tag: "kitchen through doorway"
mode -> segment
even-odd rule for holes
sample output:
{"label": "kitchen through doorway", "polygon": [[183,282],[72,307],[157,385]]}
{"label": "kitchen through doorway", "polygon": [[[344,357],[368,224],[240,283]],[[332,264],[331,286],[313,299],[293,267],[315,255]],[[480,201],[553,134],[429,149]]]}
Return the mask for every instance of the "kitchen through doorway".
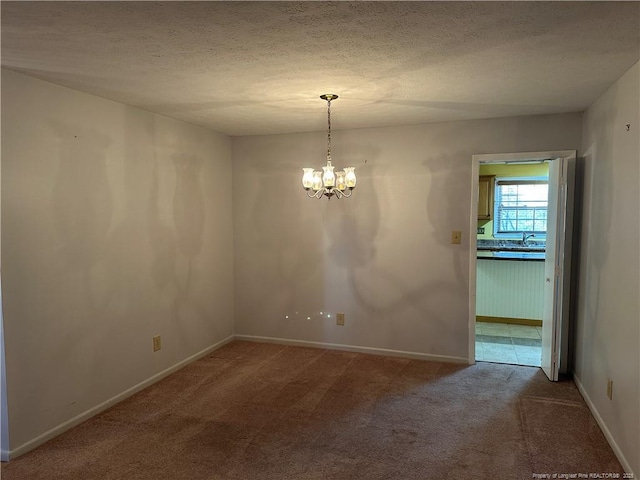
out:
{"label": "kitchen through doorway", "polygon": [[[560,373],[568,372],[569,309],[570,305],[573,209],[573,189],[575,174],[576,150],[472,155],[472,167],[470,233],[477,231],[482,238],[470,234],[469,244],[469,363],[476,361],[476,327],[478,323],[505,323],[511,340],[490,338],[494,342],[479,342],[483,361],[489,361],[491,350],[510,350],[495,345],[512,345],[514,352],[517,347],[536,347],[532,345],[517,345],[526,341],[512,333],[524,330],[516,326],[538,327],[541,320],[541,330],[535,330],[541,337],[541,368],[550,381],[557,381]],[[505,327],[479,325],[480,336],[506,337]],[[510,172],[514,168],[548,168],[547,176],[543,171]],[[494,358],[490,360],[513,363],[513,358]],[[501,171],[481,171],[481,167],[496,168]],[[489,296],[483,305],[483,291]],[[503,335],[487,335],[501,331]],[[531,340],[536,340],[530,332]]]}
{"label": "kitchen through doorway", "polygon": [[479,165],[476,280],[475,360],[540,367],[542,355],[542,330],[545,272],[544,266],[546,246],[549,162],[545,160],[530,160],[519,162],[484,162]]}

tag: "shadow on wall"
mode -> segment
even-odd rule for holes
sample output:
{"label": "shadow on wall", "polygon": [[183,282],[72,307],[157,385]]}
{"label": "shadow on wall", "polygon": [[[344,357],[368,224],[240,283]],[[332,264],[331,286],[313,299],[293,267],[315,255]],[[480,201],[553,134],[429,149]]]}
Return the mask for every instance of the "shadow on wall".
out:
{"label": "shadow on wall", "polygon": [[[212,261],[216,256],[217,234],[227,227],[216,222],[215,216],[219,209],[215,202],[217,181],[229,181],[220,178],[214,170],[217,159],[207,159],[196,152],[207,151],[204,138],[185,131],[178,135],[171,131],[156,130],[155,140],[159,146],[154,156],[153,182],[149,198],[149,233],[153,249],[153,276],[163,307],[169,311],[174,324],[176,337],[188,344],[194,344],[194,332],[212,331],[216,339],[229,334],[223,323],[211,321],[219,317],[215,310],[216,306],[211,300],[210,287],[219,280],[220,271]],[[205,240],[207,226],[210,236]]]}
{"label": "shadow on wall", "polygon": [[[19,421],[10,441],[19,446],[39,434],[148,378],[161,368],[209,346],[214,335],[229,334],[230,323],[217,322],[211,292],[217,274],[211,266],[214,255],[202,255],[211,252],[204,239],[206,209],[201,183],[212,178],[199,178],[206,162],[197,155],[190,155],[202,140],[209,148],[209,135],[134,109],[117,108],[118,113],[96,127],[87,126],[89,122],[46,119],[47,131],[37,132],[40,147],[49,149],[47,157],[28,158],[29,149],[21,153],[32,162],[19,171],[18,185],[39,184],[40,191],[26,190],[21,196],[25,209],[12,209],[15,232],[10,250],[17,252],[12,263],[12,309],[18,316],[10,323],[5,318],[9,375],[9,397],[12,426]],[[149,330],[157,325],[169,331],[175,317],[175,341],[166,344],[167,354],[149,361],[151,338]],[[197,257],[205,256],[209,264],[199,267]],[[129,362],[141,359],[137,369],[128,368]],[[108,122],[117,119],[117,130]],[[187,336],[187,348],[179,343]]]}
{"label": "shadow on wall", "polygon": [[[587,248],[585,253],[589,260],[587,270],[585,274],[585,311],[583,317],[585,322],[584,329],[589,332],[585,337],[591,339],[592,343],[597,343],[601,337],[597,331],[598,318],[602,318],[601,306],[603,270],[608,261],[610,247],[611,223],[611,218],[613,207],[613,150],[611,125],[615,125],[616,109],[611,104],[608,111],[599,118],[599,122],[593,125],[593,130],[598,134],[592,145],[588,146],[584,154],[586,175],[584,180],[589,183],[590,200],[587,225],[592,226],[587,233]],[[602,351],[605,345],[598,347],[592,344],[585,352]],[[600,362],[607,358],[596,358],[590,354],[583,359]],[[610,365],[598,367],[602,371],[609,371]],[[590,365],[587,370],[594,371]]]}
{"label": "shadow on wall", "polygon": [[107,176],[106,159],[108,147],[111,142],[108,136],[94,130],[59,122],[50,122],[50,127],[58,139],[58,168],[52,192],[52,201],[54,226],[60,245],[58,253],[68,269],[79,272],[88,280],[88,273],[103,253],[107,242],[107,236],[113,217],[113,197]]}
{"label": "shadow on wall", "polygon": [[[327,256],[332,264],[351,271],[358,268],[365,268],[372,262],[376,254],[376,240],[379,234],[380,226],[380,207],[372,175],[371,163],[355,168],[358,180],[357,186],[350,198],[336,201],[332,199],[331,208],[325,209],[323,216],[324,231],[328,239]],[[339,206],[334,204],[339,202]]]}
{"label": "shadow on wall", "polygon": [[[589,204],[585,206],[589,216],[581,227],[589,229],[584,233],[586,238],[586,249],[582,249],[583,258],[589,259],[582,274],[585,283],[579,287],[584,289],[584,304],[579,306],[583,313],[578,316],[582,319],[582,338],[587,339],[590,344],[583,344],[581,367],[586,372],[612,372],[609,356],[600,352],[606,352],[608,348],[600,331],[605,328],[606,318],[602,311],[603,293],[603,278],[607,275],[604,271],[607,264],[610,250],[611,222],[613,207],[613,176],[614,166],[613,138],[614,133],[612,126],[616,125],[617,110],[611,101],[607,111],[603,111],[591,128],[596,134],[591,145],[586,146],[584,154],[584,170],[583,189],[588,186]],[[618,418],[613,425],[622,425],[624,421]],[[619,418],[620,412],[612,414]]]}
{"label": "shadow on wall", "polygon": [[[471,181],[470,177],[471,165],[471,157],[467,163],[456,162],[456,158],[440,156],[436,158],[431,158],[422,164],[430,171],[429,175],[431,182],[429,188],[426,209],[429,223],[432,228],[432,238],[436,244],[441,246],[450,252],[455,275],[456,281],[451,287],[458,289],[468,284],[468,265],[462,252],[466,253],[466,249],[452,247],[450,238],[452,226],[467,225],[469,214],[465,215],[461,214],[459,205],[463,204],[466,208],[470,202]],[[459,227],[463,232],[466,228]],[[470,211],[465,208],[465,212]],[[458,219],[462,223],[457,223]]]}
{"label": "shadow on wall", "polygon": [[[376,260],[381,231],[381,218],[380,197],[377,190],[376,176],[384,178],[381,172],[387,167],[380,164],[380,148],[364,143],[350,144],[346,141],[339,144],[348,152],[356,152],[343,159],[343,165],[354,166],[358,181],[356,189],[349,199],[341,200],[339,205],[329,205],[323,216],[324,231],[327,239],[325,266],[329,277],[324,279],[327,288],[344,289],[345,285],[333,285],[341,270],[345,270],[353,298],[362,309],[369,313],[377,313],[380,308],[379,301],[385,302],[389,294],[393,295],[397,290],[394,278],[390,278],[385,270],[377,267]],[[384,293],[376,294],[379,286]],[[370,317],[369,322],[375,322],[376,318]],[[378,331],[385,327],[378,325]],[[387,334],[394,335],[390,329]]]}
{"label": "shadow on wall", "polygon": [[[193,286],[201,283],[203,275],[202,269],[196,262],[203,249],[206,218],[206,210],[203,191],[200,178],[203,173],[204,158],[196,154],[188,153],[198,142],[196,138],[188,145],[183,145],[184,140],[172,135],[161,134],[154,126],[152,135],[154,148],[150,160],[150,185],[147,203],[147,227],[151,256],[151,273],[159,305],[163,312],[169,312],[176,328],[184,321],[185,309],[194,310],[200,323],[204,324],[212,318],[207,306],[197,298]],[[173,333],[180,336],[185,332],[178,327]]]}
{"label": "shadow on wall", "polygon": [[[334,213],[325,212],[325,230],[329,240],[327,253],[332,265],[346,269],[353,297],[360,307],[369,314],[367,322],[377,322],[376,331],[387,328],[386,338],[392,340],[405,334],[392,319],[408,311],[406,330],[417,331],[455,331],[455,335],[465,336],[467,331],[466,300],[459,313],[464,322],[458,322],[448,314],[443,313],[443,302],[458,303],[468,281],[467,266],[463,261],[463,249],[451,249],[448,232],[452,219],[462,217],[459,210],[460,200],[469,196],[469,182],[459,181],[469,176],[467,168],[452,168],[453,162],[447,158],[426,161],[422,164],[430,170],[429,175],[422,175],[416,182],[416,175],[411,175],[411,181],[389,175],[385,166],[380,164],[376,155],[371,152],[368,163],[359,167],[358,188],[352,197]],[[429,268],[429,256],[433,254],[433,244],[441,244],[450,254],[455,273],[455,282],[443,280],[443,275]],[[393,252],[405,243],[403,235],[422,235],[424,231],[428,235],[423,242],[407,242],[411,246],[422,243],[424,250]],[[407,212],[420,212],[420,197],[427,191],[427,217],[419,218]],[[382,212],[398,217],[385,222]],[[416,199],[416,206],[401,202]],[[426,222],[432,227],[431,231],[424,227]]]}
{"label": "shadow on wall", "polygon": [[[180,320],[180,308],[188,303],[203,324],[210,321],[211,312],[192,298],[191,285],[194,275],[193,262],[202,250],[205,219],[205,204],[199,178],[204,160],[196,154],[186,153],[194,149],[193,143],[182,145],[185,140],[179,136],[171,137],[157,131],[156,121],[152,116],[129,113],[123,119],[125,135],[122,156],[107,158],[109,139],[104,134],[73,125],[57,123],[52,126],[60,141],[58,172],[52,195],[53,213],[64,269],[79,273],[83,279],[78,284],[82,290],[72,299],[62,299],[65,303],[78,302],[82,309],[66,305],[87,317],[82,319],[76,314],[79,329],[69,331],[71,348],[78,348],[80,337],[98,337],[110,329],[112,336],[119,322],[136,318],[139,324],[163,318],[169,309],[177,324]],[[53,272],[56,277],[69,274]],[[161,184],[158,171],[163,171]],[[113,182],[110,186],[108,170]]]}
{"label": "shadow on wall", "polygon": [[[33,294],[36,299],[33,315],[47,320],[39,323],[43,337],[56,339],[41,360],[60,366],[55,371],[58,376],[42,386],[40,395],[41,411],[48,411],[63,400],[57,385],[76,385],[79,390],[88,391],[95,388],[99,391],[102,378],[94,373],[98,362],[94,349],[95,341],[109,329],[104,319],[109,300],[109,283],[102,275],[105,255],[109,248],[109,234],[114,218],[114,197],[108,176],[108,155],[112,140],[108,135],[85,126],[57,121],[49,121],[49,127],[56,139],[57,150],[52,156],[57,168],[52,184],[50,202],[53,238],[43,244],[39,253],[43,259],[32,279],[35,290]],[[25,365],[29,365],[29,359],[23,359]],[[42,282],[40,287],[35,287],[36,282]],[[95,380],[87,382],[88,377]]]}
{"label": "shadow on wall", "polygon": [[203,159],[195,154],[188,154],[178,153],[171,156],[174,163],[176,175],[176,186],[173,204],[173,211],[178,250],[187,258],[188,266],[188,273],[184,283],[186,291],[189,291],[189,283],[191,279],[191,271],[194,259],[202,251],[204,223],[205,219],[203,193],[199,181],[202,168]]}
{"label": "shadow on wall", "polygon": [[[309,284],[322,270],[322,256],[323,235],[320,223],[321,200],[307,198],[301,184],[302,171],[300,165],[290,162],[269,161],[266,157],[263,161],[252,163],[257,184],[251,188],[252,201],[251,214],[242,220],[249,222],[245,228],[250,234],[247,240],[250,244],[241,261],[250,263],[250,273],[242,279],[255,295],[257,305],[261,305],[265,312],[281,311],[293,313],[287,317],[278,319],[279,327],[296,322],[293,312],[305,317],[322,308],[323,292],[315,286],[309,289]],[[271,279],[278,287],[277,291],[260,286],[265,279]],[[265,151],[278,151],[278,149],[265,149]]]}

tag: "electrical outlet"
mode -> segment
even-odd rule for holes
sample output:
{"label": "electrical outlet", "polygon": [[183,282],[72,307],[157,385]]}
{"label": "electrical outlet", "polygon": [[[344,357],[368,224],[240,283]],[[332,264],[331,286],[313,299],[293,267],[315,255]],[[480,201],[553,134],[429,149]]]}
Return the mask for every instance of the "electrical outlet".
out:
{"label": "electrical outlet", "polygon": [[340,326],[344,326],[345,324],[345,314],[343,313],[337,313],[336,316],[336,325]]}
{"label": "electrical outlet", "polygon": [[161,350],[161,336],[159,335],[153,337],[153,351],[155,352]]}
{"label": "electrical outlet", "polygon": [[612,400],[612,396],[613,392],[612,393],[613,381],[610,379],[608,379],[607,384],[607,397],[611,400]]}
{"label": "electrical outlet", "polygon": [[460,231],[452,231],[451,239],[451,243],[454,244],[461,244],[461,240],[462,232]]}

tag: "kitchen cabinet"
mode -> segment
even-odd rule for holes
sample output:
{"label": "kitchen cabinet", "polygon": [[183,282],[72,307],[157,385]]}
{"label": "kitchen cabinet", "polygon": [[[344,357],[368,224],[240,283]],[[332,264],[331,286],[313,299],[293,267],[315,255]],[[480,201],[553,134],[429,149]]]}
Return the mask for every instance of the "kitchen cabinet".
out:
{"label": "kitchen cabinet", "polygon": [[479,220],[491,220],[493,217],[494,189],[494,175],[481,175],[479,178],[478,219]]}

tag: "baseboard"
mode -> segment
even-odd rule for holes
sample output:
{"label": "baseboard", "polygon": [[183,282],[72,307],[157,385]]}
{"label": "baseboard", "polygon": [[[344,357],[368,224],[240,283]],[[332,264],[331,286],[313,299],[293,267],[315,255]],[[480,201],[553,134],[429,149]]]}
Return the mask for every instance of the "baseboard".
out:
{"label": "baseboard", "polygon": [[136,393],[148,387],[190,363],[203,357],[225,345],[233,340],[235,336],[231,335],[230,336],[215,344],[193,355],[162,371],[117,395],[94,407],[61,424],[54,428],[10,451],[2,450],[2,461],[8,461],[37,447],[49,440],[55,437],[122,401]]}
{"label": "baseboard", "polygon": [[596,408],[579,379],[574,372],[573,379],[578,389],[585,401],[588,407],[602,431],[609,444],[620,462],[626,473],[631,474],[630,478],[636,478],[634,473],[630,465],[623,454]]}
{"label": "baseboard", "polygon": [[10,453],[9,451],[4,449],[0,449],[0,461],[5,462],[9,461],[10,457]]}
{"label": "baseboard", "polygon": [[381,355],[442,362],[468,364],[468,358],[438,355],[433,355],[414,352],[400,351],[388,349],[348,345],[309,341],[295,340],[280,338],[236,334],[234,339],[239,340],[257,342],[272,343],[284,345],[318,348],[347,351],[359,353]]}
{"label": "baseboard", "polygon": [[542,327],[542,320],[536,319],[528,319],[520,318],[504,317],[482,316],[476,316],[476,322],[481,322],[500,323],[521,325],[530,326],[535,326]]}

